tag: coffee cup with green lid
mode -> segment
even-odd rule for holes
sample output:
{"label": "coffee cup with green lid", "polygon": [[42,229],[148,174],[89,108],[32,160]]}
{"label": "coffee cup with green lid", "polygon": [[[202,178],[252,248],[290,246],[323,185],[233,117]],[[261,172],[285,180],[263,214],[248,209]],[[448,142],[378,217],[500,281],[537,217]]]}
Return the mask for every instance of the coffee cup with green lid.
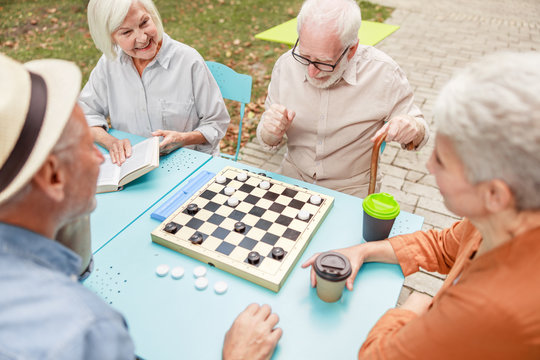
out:
{"label": "coffee cup with green lid", "polygon": [[365,241],[371,241],[382,240],[388,238],[396,217],[400,214],[400,206],[391,194],[385,193],[376,193],[367,196],[363,201],[363,237]]}

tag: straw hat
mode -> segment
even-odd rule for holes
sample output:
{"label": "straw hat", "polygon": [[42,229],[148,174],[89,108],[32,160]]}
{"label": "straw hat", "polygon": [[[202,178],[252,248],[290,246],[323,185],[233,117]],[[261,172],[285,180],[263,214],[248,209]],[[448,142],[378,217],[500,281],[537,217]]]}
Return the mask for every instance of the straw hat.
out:
{"label": "straw hat", "polygon": [[[42,165],[59,138],[70,117],[80,91],[81,77],[80,69],[73,63],[62,60],[37,60],[21,64],[0,53],[0,77],[1,81],[0,92],[0,205],[28,183]],[[30,72],[36,75],[31,76]]]}

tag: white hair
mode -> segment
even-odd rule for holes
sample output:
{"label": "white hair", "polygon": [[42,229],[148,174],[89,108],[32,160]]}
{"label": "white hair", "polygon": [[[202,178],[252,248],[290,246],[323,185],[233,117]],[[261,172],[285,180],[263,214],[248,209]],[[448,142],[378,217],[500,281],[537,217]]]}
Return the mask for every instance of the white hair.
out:
{"label": "white hair", "polygon": [[297,31],[299,35],[303,25],[307,23],[321,27],[325,27],[335,31],[341,41],[343,47],[354,45],[358,40],[358,34],[361,24],[361,12],[357,3],[353,0],[306,0],[303,4],[297,19]]}
{"label": "white hair", "polygon": [[87,13],[89,29],[94,42],[97,48],[108,58],[112,60],[116,59],[117,55],[117,47],[112,38],[112,33],[119,28],[126,16],[132,4],[139,2],[147,10],[158,31],[158,40],[162,40],[163,31],[163,27],[160,15],[152,0],[90,0]]}
{"label": "white hair", "polygon": [[502,53],[491,55],[469,66],[453,78],[442,90],[437,100],[434,111],[438,132],[449,137],[464,165],[468,180],[473,184],[494,179],[500,179],[508,185],[514,194],[518,210],[540,209],[540,53]]}

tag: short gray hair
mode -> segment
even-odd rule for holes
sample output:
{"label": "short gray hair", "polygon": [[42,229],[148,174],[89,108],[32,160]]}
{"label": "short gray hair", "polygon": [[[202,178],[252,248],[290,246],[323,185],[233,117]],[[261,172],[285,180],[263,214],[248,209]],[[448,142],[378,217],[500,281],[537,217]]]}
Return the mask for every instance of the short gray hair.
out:
{"label": "short gray hair", "polygon": [[306,0],[303,4],[297,19],[297,31],[299,35],[303,25],[307,23],[313,24],[319,26],[327,26],[335,31],[344,47],[354,45],[358,40],[358,34],[361,24],[361,12],[357,3],[353,0]]}
{"label": "short gray hair", "polygon": [[117,56],[117,48],[112,39],[112,34],[123,22],[132,4],[139,3],[143,5],[150,15],[157,28],[159,41],[163,34],[163,27],[160,15],[152,0],[90,0],[87,13],[89,29],[94,42],[97,48],[109,59],[114,60]]}
{"label": "short gray hair", "polygon": [[518,210],[540,209],[540,53],[502,53],[491,55],[469,66],[455,76],[442,90],[437,100],[434,111],[438,133],[449,137],[464,165],[468,180],[473,184],[494,179],[500,179],[508,185],[514,194]]}

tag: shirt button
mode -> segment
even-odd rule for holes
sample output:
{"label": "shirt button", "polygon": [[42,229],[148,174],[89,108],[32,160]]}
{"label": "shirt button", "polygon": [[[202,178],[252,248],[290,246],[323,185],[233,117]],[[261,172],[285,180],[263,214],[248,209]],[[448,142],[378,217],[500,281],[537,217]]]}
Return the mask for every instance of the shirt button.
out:
{"label": "shirt button", "polygon": [[322,140],[319,140],[318,143],[318,145],[322,145]]}

